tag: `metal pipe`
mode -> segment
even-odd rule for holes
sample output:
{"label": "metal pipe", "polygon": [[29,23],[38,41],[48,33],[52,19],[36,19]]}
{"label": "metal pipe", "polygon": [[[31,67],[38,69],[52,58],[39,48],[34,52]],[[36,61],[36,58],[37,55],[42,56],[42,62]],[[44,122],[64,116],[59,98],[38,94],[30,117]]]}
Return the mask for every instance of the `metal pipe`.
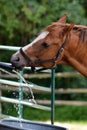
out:
{"label": "metal pipe", "polygon": [[2,50],[6,50],[17,51],[21,48],[20,47],[8,46],[6,46],[0,45],[0,49]]}
{"label": "metal pipe", "polygon": [[52,71],[51,86],[51,124],[54,124],[55,110],[55,68],[53,68]]}
{"label": "metal pipe", "polygon": [[13,103],[17,104],[21,104],[24,105],[35,108],[43,110],[51,111],[51,108],[46,106],[36,104],[28,102],[22,101],[17,100],[19,99],[13,99],[1,96],[0,98],[0,102],[7,102],[15,104]]}
{"label": "metal pipe", "polygon": [[[22,88],[21,83],[23,83],[22,79],[20,77],[19,81],[20,85],[19,90],[19,101],[22,101],[23,99],[23,86]],[[18,113],[20,120],[22,118],[23,114],[23,105],[21,104],[19,104],[18,108],[19,106],[19,110]],[[20,71],[20,73],[23,77],[23,71]]]}
{"label": "metal pipe", "polygon": [[[21,83],[22,88],[23,87],[30,87],[30,88],[43,91],[50,92],[52,90],[50,88],[39,86],[34,84],[33,86],[33,84],[29,84],[29,86],[27,84],[23,83]],[[20,83],[13,81],[6,80],[4,79],[0,79],[0,83],[9,85],[14,86],[20,87]]]}

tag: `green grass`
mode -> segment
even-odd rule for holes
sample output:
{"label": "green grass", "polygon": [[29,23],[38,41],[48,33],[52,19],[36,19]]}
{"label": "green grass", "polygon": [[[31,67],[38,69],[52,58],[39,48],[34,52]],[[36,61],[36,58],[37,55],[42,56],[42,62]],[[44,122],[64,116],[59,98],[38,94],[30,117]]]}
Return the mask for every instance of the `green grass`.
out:
{"label": "green grass", "polygon": [[[70,122],[74,123],[76,122],[80,122],[81,124],[86,122],[87,124],[87,107],[83,107],[67,106],[59,106],[55,107],[55,121],[58,122]],[[39,110],[37,109],[24,106],[23,109],[23,118],[26,119],[34,121],[46,121],[50,120],[50,114],[51,116],[50,112],[42,110]],[[7,104],[9,105],[3,103],[3,114],[14,116],[18,117],[18,109],[16,105],[14,109],[14,105],[10,104]]]}

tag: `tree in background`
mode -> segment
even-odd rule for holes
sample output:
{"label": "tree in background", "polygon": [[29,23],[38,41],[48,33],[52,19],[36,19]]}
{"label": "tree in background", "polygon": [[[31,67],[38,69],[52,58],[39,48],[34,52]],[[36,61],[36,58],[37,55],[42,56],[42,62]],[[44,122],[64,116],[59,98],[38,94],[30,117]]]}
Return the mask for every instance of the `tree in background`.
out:
{"label": "tree in background", "polygon": [[22,46],[25,44],[29,43],[42,29],[50,24],[51,24],[51,22],[57,21],[62,15],[66,13],[68,16],[68,22],[73,22],[77,24],[81,24],[86,25],[86,20],[85,16],[86,12],[85,11],[86,9],[81,2],[82,1],[74,0],[35,0],[31,0],[33,1],[27,0],[0,0],[0,44],[9,45]]}

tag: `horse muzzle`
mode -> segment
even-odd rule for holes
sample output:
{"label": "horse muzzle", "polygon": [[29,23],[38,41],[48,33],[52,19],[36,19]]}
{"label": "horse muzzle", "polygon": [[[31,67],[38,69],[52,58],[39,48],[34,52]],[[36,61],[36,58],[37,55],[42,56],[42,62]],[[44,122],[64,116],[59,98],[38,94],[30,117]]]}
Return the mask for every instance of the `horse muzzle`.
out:
{"label": "horse muzzle", "polygon": [[11,63],[14,68],[20,70],[22,70],[27,64],[26,60],[21,56],[19,52],[16,52],[16,53],[12,55],[11,59]]}

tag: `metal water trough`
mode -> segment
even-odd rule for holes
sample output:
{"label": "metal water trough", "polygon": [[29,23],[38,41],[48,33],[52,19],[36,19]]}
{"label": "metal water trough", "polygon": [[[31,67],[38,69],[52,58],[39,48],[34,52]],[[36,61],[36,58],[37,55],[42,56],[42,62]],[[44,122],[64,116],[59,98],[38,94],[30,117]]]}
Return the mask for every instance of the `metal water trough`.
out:
{"label": "metal water trough", "polygon": [[58,126],[50,125],[46,124],[38,123],[28,121],[24,121],[9,119],[5,119],[1,121],[0,124],[0,130],[68,130],[66,128]]}

